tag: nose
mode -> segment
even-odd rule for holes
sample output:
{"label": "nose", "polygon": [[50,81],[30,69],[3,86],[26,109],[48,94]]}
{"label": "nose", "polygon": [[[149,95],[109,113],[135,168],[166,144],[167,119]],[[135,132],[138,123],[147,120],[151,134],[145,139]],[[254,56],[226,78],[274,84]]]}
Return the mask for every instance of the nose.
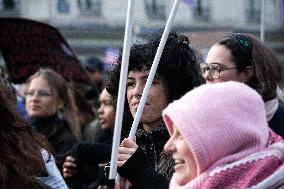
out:
{"label": "nose", "polygon": [[34,93],[33,95],[30,95],[30,99],[33,101],[40,99],[39,98],[39,97],[38,93]]}
{"label": "nose", "polygon": [[145,84],[144,85],[141,83],[137,83],[133,91],[133,93],[134,97],[139,98],[141,98]]}
{"label": "nose", "polygon": [[172,153],[176,151],[175,145],[174,145],[172,141],[172,137],[171,136],[164,146],[164,151],[168,153]]}
{"label": "nose", "polygon": [[99,109],[98,110],[98,114],[103,114],[103,105],[100,105]]}

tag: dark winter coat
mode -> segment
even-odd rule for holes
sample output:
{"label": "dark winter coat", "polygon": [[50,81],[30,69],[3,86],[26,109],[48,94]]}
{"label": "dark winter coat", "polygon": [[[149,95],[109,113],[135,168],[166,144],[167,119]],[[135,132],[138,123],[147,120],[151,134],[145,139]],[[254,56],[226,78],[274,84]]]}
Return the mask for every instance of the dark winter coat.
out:
{"label": "dark winter coat", "polygon": [[139,147],[135,153],[131,157],[122,167],[118,169],[118,173],[123,177],[128,179],[132,185],[130,188],[135,189],[168,189],[170,179],[173,173],[174,162],[171,156],[165,152],[163,150],[165,144],[170,137],[166,128],[164,124],[163,124],[149,133],[142,129],[142,128],[137,131],[136,136],[136,141]]}
{"label": "dark winter coat", "polygon": [[272,118],[268,123],[270,128],[276,133],[284,138],[284,106],[283,102],[279,101],[279,105],[277,109],[277,110]]}
{"label": "dark winter coat", "polygon": [[66,120],[65,119],[61,119],[56,115],[50,117],[38,119],[33,118],[29,118],[28,122],[31,124],[34,130],[44,135],[47,139],[51,145],[55,152],[55,156],[57,167],[61,170],[65,157],[68,155],[73,147],[78,141],[71,131]]}

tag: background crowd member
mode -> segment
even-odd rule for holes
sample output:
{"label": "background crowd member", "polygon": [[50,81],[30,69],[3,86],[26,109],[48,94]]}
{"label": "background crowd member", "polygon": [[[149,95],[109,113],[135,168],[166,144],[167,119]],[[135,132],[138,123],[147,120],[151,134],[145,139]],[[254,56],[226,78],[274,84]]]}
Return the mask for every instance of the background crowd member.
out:
{"label": "background crowd member", "polygon": [[16,188],[21,189],[35,189],[48,188],[48,187],[37,181],[35,177],[42,176],[47,176],[47,172],[39,149],[43,149],[50,150],[48,143],[44,137],[32,131],[32,128],[27,125],[24,119],[20,116],[16,110],[16,92],[10,83],[6,79],[2,71],[0,74],[0,115],[1,119],[0,136],[0,185],[0,189],[12,189]]}
{"label": "background crowd member", "polygon": [[97,112],[98,116],[98,118],[94,120],[86,127],[85,132],[86,137],[87,141],[97,142],[102,143],[112,143],[112,131],[114,126],[115,116],[115,108],[113,102],[112,96],[108,93],[106,89],[104,88],[101,93],[99,99],[100,105]]}
{"label": "background crowd member", "polygon": [[246,83],[260,94],[265,102],[266,113],[269,126],[278,134],[284,137],[284,104],[277,99],[277,85],[281,79],[280,59],[267,47],[255,37],[248,34],[234,33],[224,37],[211,47],[208,53],[205,64],[201,64],[201,69],[206,80],[206,83],[214,83],[232,80]]}
{"label": "background crowd member", "polygon": [[250,188],[283,188],[284,184],[284,140],[268,128],[265,112],[264,103],[261,97],[256,91],[244,84],[230,80],[229,82],[219,83],[215,85],[203,85],[189,92],[180,99],[170,104],[163,112],[163,116],[168,130],[171,136],[165,146],[165,150],[173,155],[175,162],[175,172],[171,180],[170,188],[173,189],[209,188],[213,189],[222,188],[237,188],[241,189]]}
{"label": "background crowd member", "polygon": [[79,136],[79,125],[75,115],[76,109],[74,101],[66,82],[65,79],[54,71],[49,69],[41,69],[31,76],[26,82],[25,88],[26,108],[28,115],[29,123],[33,126],[34,130],[44,135],[51,145],[55,152],[55,157],[58,169],[61,169],[64,159],[68,154],[72,148],[77,143]]}
{"label": "background crowd member", "polygon": [[90,136],[92,132],[92,129],[88,126],[94,121],[92,120],[96,120],[97,115],[96,114],[93,108],[88,102],[82,95],[79,91],[79,90],[75,88],[75,86],[71,84],[72,85],[68,85],[72,91],[73,97],[74,97],[77,109],[76,114],[77,117],[79,122],[80,128],[81,137],[80,137],[82,141],[87,141],[92,139],[88,136]]}
{"label": "background crowd member", "polygon": [[111,95],[104,88],[100,95],[100,106],[98,110],[98,119],[89,125],[89,128],[86,128],[85,132],[88,137],[88,141],[93,141],[91,142],[83,142],[76,145],[73,149],[71,155],[73,156],[67,156],[63,165],[63,176],[67,179],[80,179],[80,184],[72,188],[79,188],[81,189],[86,188],[90,189],[95,188],[100,184],[104,174],[103,169],[104,167],[99,165],[103,163],[109,162],[111,154],[111,149],[113,130],[115,118],[115,109]]}
{"label": "background crowd member", "polygon": [[92,85],[90,89],[84,94],[84,97],[95,109],[98,108],[99,104],[99,96],[104,87],[104,65],[102,61],[99,58],[95,57],[89,57],[85,62],[84,64],[83,64],[87,71],[88,76],[90,79],[91,85]]}
{"label": "background crowd member", "polygon": [[[145,189],[152,188],[168,188],[169,181],[172,175],[174,163],[170,155],[163,151],[163,147],[169,136],[162,119],[162,110],[166,107],[169,102],[179,98],[188,91],[203,83],[203,79],[198,70],[199,70],[194,52],[189,46],[189,38],[172,32],[169,35],[160,60],[154,80],[149,92],[136,135],[136,143],[129,139],[124,139],[119,147],[118,162],[118,173],[123,177],[129,180],[131,184],[131,188],[141,188]],[[129,130],[134,117],[153,61],[161,38],[161,34],[156,34],[147,43],[135,44],[131,47],[126,88],[125,115],[123,122],[123,130],[128,131],[122,133],[122,139]],[[118,91],[121,65],[120,58],[117,64],[111,72],[109,77],[110,81],[107,86],[108,91],[116,100]]]}

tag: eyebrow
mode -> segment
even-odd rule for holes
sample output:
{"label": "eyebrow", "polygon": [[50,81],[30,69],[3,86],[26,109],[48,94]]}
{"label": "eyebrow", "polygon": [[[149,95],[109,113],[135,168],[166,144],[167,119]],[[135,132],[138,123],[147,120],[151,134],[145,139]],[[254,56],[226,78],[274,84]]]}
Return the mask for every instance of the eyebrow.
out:
{"label": "eyebrow", "polygon": [[106,99],[99,102],[103,103],[112,103],[112,100],[110,99]]}
{"label": "eyebrow", "polygon": [[213,62],[215,63],[211,63],[207,65],[210,66],[211,65],[212,66],[216,66],[225,67],[225,65],[221,63]]}
{"label": "eyebrow", "polygon": [[[144,75],[140,78],[145,79],[149,78],[148,77],[148,75]],[[129,77],[129,75],[127,79],[131,80],[135,80],[135,78],[133,77]]]}
{"label": "eyebrow", "polygon": [[216,65],[223,65],[223,64],[218,62],[214,62],[207,65],[213,65],[211,64]]}
{"label": "eyebrow", "polygon": [[51,92],[51,90],[46,89],[48,90],[44,89],[31,89],[26,91],[36,91],[47,92]]}

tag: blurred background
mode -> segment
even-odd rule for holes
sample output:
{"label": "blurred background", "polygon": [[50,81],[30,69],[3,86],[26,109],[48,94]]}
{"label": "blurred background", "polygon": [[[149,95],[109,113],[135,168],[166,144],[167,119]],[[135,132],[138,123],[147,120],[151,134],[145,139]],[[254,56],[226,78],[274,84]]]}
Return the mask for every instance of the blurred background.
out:
{"label": "blurred background", "polygon": [[[105,65],[112,64],[118,53],[118,48],[123,45],[124,30],[128,0],[0,0],[0,17],[17,17],[35,20],[46,23],[58,28],[67,41],[74,50],[81,62],[85,62],[90,57],[97,57],[103,61]],[[261,8],[262,0],[182,0],[173,24],[173,30],[177,31],[190,36],[194,45],[201,53],[205,55],[210,45],[221,36],[229,32],[240,32],[251,33],[257,36],[261,35],[260,34]],[[174,0],[135,0],[133,37],[132,41],[142,40],[147,35],[152,32],[165,27],[166,22],[173,4]],[[265,42],[277,52],[284,61],[284,0],[265,0]],[[0,64],[4,64],[2,59]]]}

